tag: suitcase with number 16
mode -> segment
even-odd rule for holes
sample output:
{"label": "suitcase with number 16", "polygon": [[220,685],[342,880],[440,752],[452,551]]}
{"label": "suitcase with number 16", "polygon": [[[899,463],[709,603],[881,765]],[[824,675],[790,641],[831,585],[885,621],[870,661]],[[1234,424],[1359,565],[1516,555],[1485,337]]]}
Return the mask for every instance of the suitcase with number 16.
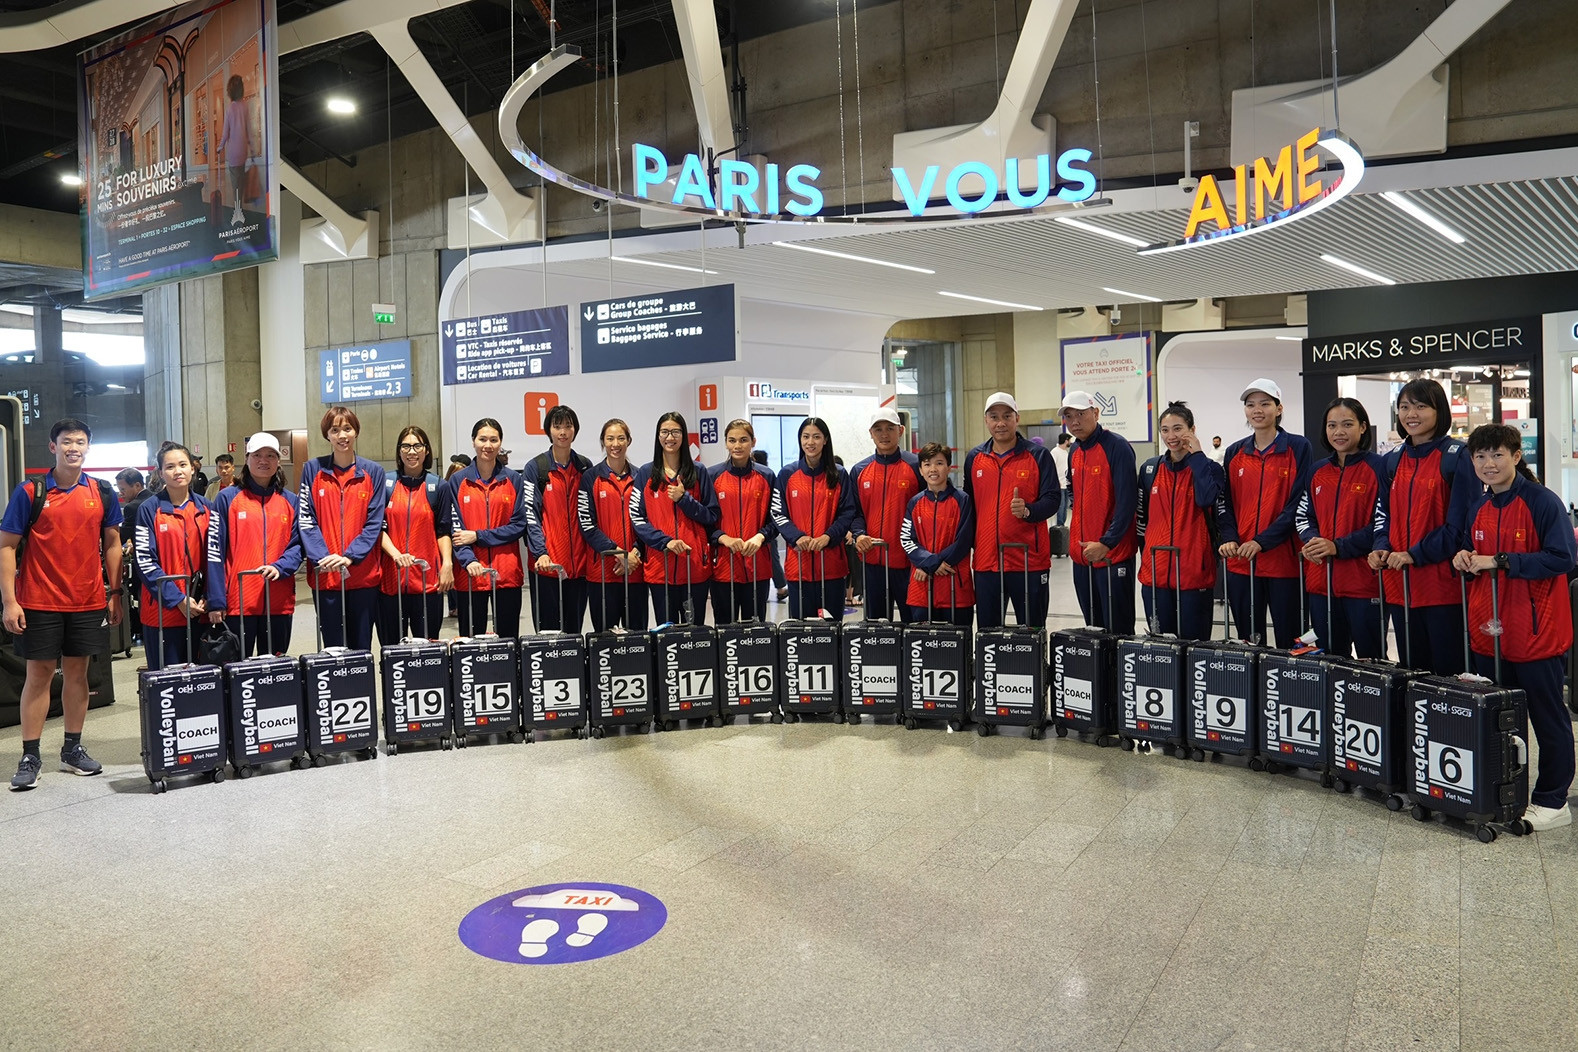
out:
{"label": "suitcase with number 16", "polygon": [[[308,752],[315,766],[325,766],[331,757],[354,752],[365,760],[377,757],[378,724],[376,715],[377,673],[372,651],[352,649],[346,646],[324,648],[322,638],[322,629],[316,588],[313,592],[319,652],[301,657],[307,704]],[[345,602],[345,573],[340,573],[342,639],[346,639]]]}
{"label": "suitcase with number 16", "polygon": [[[718,625],[716,629],[722,682],[721,719],[725,725],[732,725],[737,717],[767,716],[775,724],[783,720],[779,707],[777,658],[778,648],[777,627],[764,619],[764,611],[754,610],[748,620]],[[731,596],[738,584],[730,582],[728,592]],[[756,584],[748,582],[746,586],[755,594]],[[738,559],[737,553],[730,552],[730,559]]]}
{"label": "suitcase with number 16", "polygon": [[[399,642],[381,646],[379,658],[382,690],[385,749],[387,755],[396,755],[401,745],[436,742],[446,751],[452,747],[451,681],[448,643],[435,639],[404,638]],[[402,580],[397,594],[398,631],[404,631],[404,589]],[[415,560],[424,584],[429,564],[424,560]]]}
{"label": "suitcase with number 16", "polygon": [[[170,777],[203,775],[216,784],[223,781],[226,755],[224,727],[225,709],[223,672],[217,667],[192,664],[192,628],[187,620],[187,663],[169,666],[156,671],[143,670],[138,677],[142,757],[144,768],[154,793],[165,792]],[[160,586],[166,581],[190,581],[190,575],[165,575],[148,581],[156,607],[158,652],[162,659],[164,651],[163,607],[159,600]]]}

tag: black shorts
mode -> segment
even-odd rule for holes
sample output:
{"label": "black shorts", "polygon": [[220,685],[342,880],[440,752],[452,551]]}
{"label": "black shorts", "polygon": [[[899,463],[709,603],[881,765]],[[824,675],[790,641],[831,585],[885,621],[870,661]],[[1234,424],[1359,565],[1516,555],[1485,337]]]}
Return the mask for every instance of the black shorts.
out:
{"label": "black shorts", "polygon": [[65,612],[24,609],[26,628],[21,636],[15,637],[18,655],[29,660],[54,660],[62,656],[79,657],[107,653],[109,640],[106,610]]}

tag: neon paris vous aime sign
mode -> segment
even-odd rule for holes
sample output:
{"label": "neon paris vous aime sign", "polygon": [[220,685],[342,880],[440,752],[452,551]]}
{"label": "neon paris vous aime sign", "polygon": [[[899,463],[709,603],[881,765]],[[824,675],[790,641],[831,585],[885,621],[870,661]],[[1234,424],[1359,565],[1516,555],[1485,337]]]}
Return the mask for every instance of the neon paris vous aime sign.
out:
{"label": "neon paris vous aime sign", "polygon": [[[827,201],[817,182],[822,171],[810,163],[785,166],[770,162],[760,169],[746,161],[726,157],[717,161],[717,185],[713,185],[704,162],[696,153],[686,154],[676,171],[658,148],[638,143],[632,149],[636,196],[657,203],[688,206],[765,217],[787,213],[804,219],[821,213]],[[916,179],[902,167],[891,170],[910,215],[923,216],[933,195],[940,189],[950,208],[964,216],[982,212],[993,204],[1005,188],[1009,204],[1021,209],[1035,209],[1053,198],[1069,204],[1087,200],[1096,192],[1096,177],[1086,168],[1093,155],[1088,149],[1069,149],[1054,157],[1046,153],[1031,159],[1008,158],[1003,176],[989,164],[971,161],[954,166],[945,177],[939,165],[928,166]],[[1020,189],[1020,164],[1033,165],[1036,185],[1030,192]],[[975,189],[966,192],[960,184],[972,177],[980,180]],[[675,179],[672,190],[664,185],[672,175]]]}

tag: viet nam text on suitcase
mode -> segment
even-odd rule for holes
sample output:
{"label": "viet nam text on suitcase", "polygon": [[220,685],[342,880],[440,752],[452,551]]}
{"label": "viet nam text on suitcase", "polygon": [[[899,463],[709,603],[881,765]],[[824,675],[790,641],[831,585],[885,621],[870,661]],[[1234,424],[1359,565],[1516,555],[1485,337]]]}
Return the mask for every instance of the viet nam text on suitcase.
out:
{"label": "viet nam text on suitcase", "polygon": [[1028,612],[1031,597],[1028,544],[998,544],[998,565],[1006,582],[999,589],[1001,627],[983,628],[976,633],[974,652],[975,681],[974,717],[978,734],[987,737],[998,726],[1025,726],[1031,739],[1041,739],[1046,720],[1046,632],[1044,627],[1007,624],[1006,551],[1018,549],[1024,561],[1023,576],[1025,608]]}
{"label": "viet nam text on suitcase", "polygon": [[[401,745],[435,742],[444,750],[451,748],[453,727],[449,643],[438,639],[404,638],[398,642],[382,645],[379,653],[384,721],[385,750],[388,755],[396,755]],[[404,627],[404,588],[397,589],[398,625]],[[419,569],[425,586],[429,564],[424,560],[416,560],[411,564]]]}
{"label": "viet nam text on suitcase", "polygon": [[[301,657],[307,708],[308,752],[315,766],[325,766],[332,757],[354,753],[364,759],[376,758],[378,733],[377,706],[377,672],[372,651],[323,646],[321,620],[315,616],[319,652]],[[345,639],[345,576],[342,572],[340,579],[341,638]],[[314,613],[320,614],[314,589]]]}
{"label": "viet nam text on suitcase", "polygon": [[[900,692],[900,671],[903,662],[904,648],[900,623],[892,619],[892,603],[873,620],[870,604],[871,597],[869,589],[864,598],[865,620],[842,625],[843,683],[840,700],[847,722],[858,724],[864,716],[899,718]],[[875,539],[872,546],[882,549],[884,572],[889,570],[889,549],[886,541]]]}
{"label": "viet nam text on suitcase", "polygon": [[[262,764],[288,760],[294,768],[308,765],[302,669],[296,658],[273,654],[269,598],[272,582],[264,575],[262,585],[262,605],[266,654],[225,665],[224,671],[228,698],[230,763],[238,777],[247,778]],[[245,618],[245,593],[242,584],[247,576],[262,575],[266,567],[238,572],[238,587],[242,587],[241,618]],[[289,581],[280,586],[293,587]]]}
{"label": "viet nam text on suitcase", "polygon": [[[215,783],[223,781],[226,756],[224,677],[220,668],[192,663],[192,633],[189,619],[185,625],[187,657],[186,664],[167,666],[157,671],[141,670],[138,679],[141,737],[141,758],[154,793],[164,793],[172,776],[202,776]],[[165,575],[148,581],[156,605],[164,581],[190,582],[190,575]],[[156,653],[164,654],[163,604],[156,611]]]}

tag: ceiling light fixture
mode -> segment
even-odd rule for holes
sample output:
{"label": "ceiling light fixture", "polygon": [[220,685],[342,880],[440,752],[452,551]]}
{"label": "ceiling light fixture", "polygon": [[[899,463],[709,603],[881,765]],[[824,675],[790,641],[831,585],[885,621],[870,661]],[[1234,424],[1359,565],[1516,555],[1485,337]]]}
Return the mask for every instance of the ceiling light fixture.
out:
{"label": "ceiling light fixture", "polygon": [[82,186],[83,181],[80,175],[74,172],[63,173],[60,177],[60,182],[67,187],[77,188]]}
{"label": "ceiling light fixture", "polygon": [[715,276],[719,274],[717,271],[694,266],[684,265],[632,257],[613,256],[613,259],[618,262],[629,263]]}
{"label": "ceiling light fixture", "polygon": [[1160,298],[1109,287],[1103,287],[1104,291],[1120,296],[1127,297],[1131,300],[1149,302],[1163,302]]}
{"label": "ceiling light fixture", "polygon": [[859,262],[928,275],[937,273],[932,269],[893,262],[836,251],[793,242],[773,242],[774,247],[781,247]]}
{"label": "ceiling light fixture", "polygon": [[1148,243],[1142,239],[1114,231],[1077,219],[1064,216],[1058,216],[1053,219],[1059,223],[1076,228],[1140,248],[1145,247]]}
{"label": "ceiling light fixture", "polygon": [[343,116],[355,114],[357,110],[356,103],[351,99],[341,96],[331,96],[325,101],[326,108],[330,113]]}
{"label": "ceiling light fixture", "polygon": [[1323,253],[1320,258],[1330,265],[1344,269],[1378,283],[1386,285],[1397,285],[1396,281],[1360,266],[1329,254]]}
{"label": "ceiling light fixture", "polygon": [[939,295],[952,298],[972,301],[1022,310],[1041,311],[1045,309],[1043,307],[970,295],[947,291],[939,291]]}
{"label": "ceiling light fixture", "polygon": [[1456,244],[1466,244],[1465,237],[1407,197],[1397,191],[1385,191],[1380,195],[1399,209],[1448,240]]}
{"label": "ceiling light fixture", "polygon": [[1305,337],[1286,335],[1279,335],[1273,338],[1279,341],[1298,342],[1302,342]]}

